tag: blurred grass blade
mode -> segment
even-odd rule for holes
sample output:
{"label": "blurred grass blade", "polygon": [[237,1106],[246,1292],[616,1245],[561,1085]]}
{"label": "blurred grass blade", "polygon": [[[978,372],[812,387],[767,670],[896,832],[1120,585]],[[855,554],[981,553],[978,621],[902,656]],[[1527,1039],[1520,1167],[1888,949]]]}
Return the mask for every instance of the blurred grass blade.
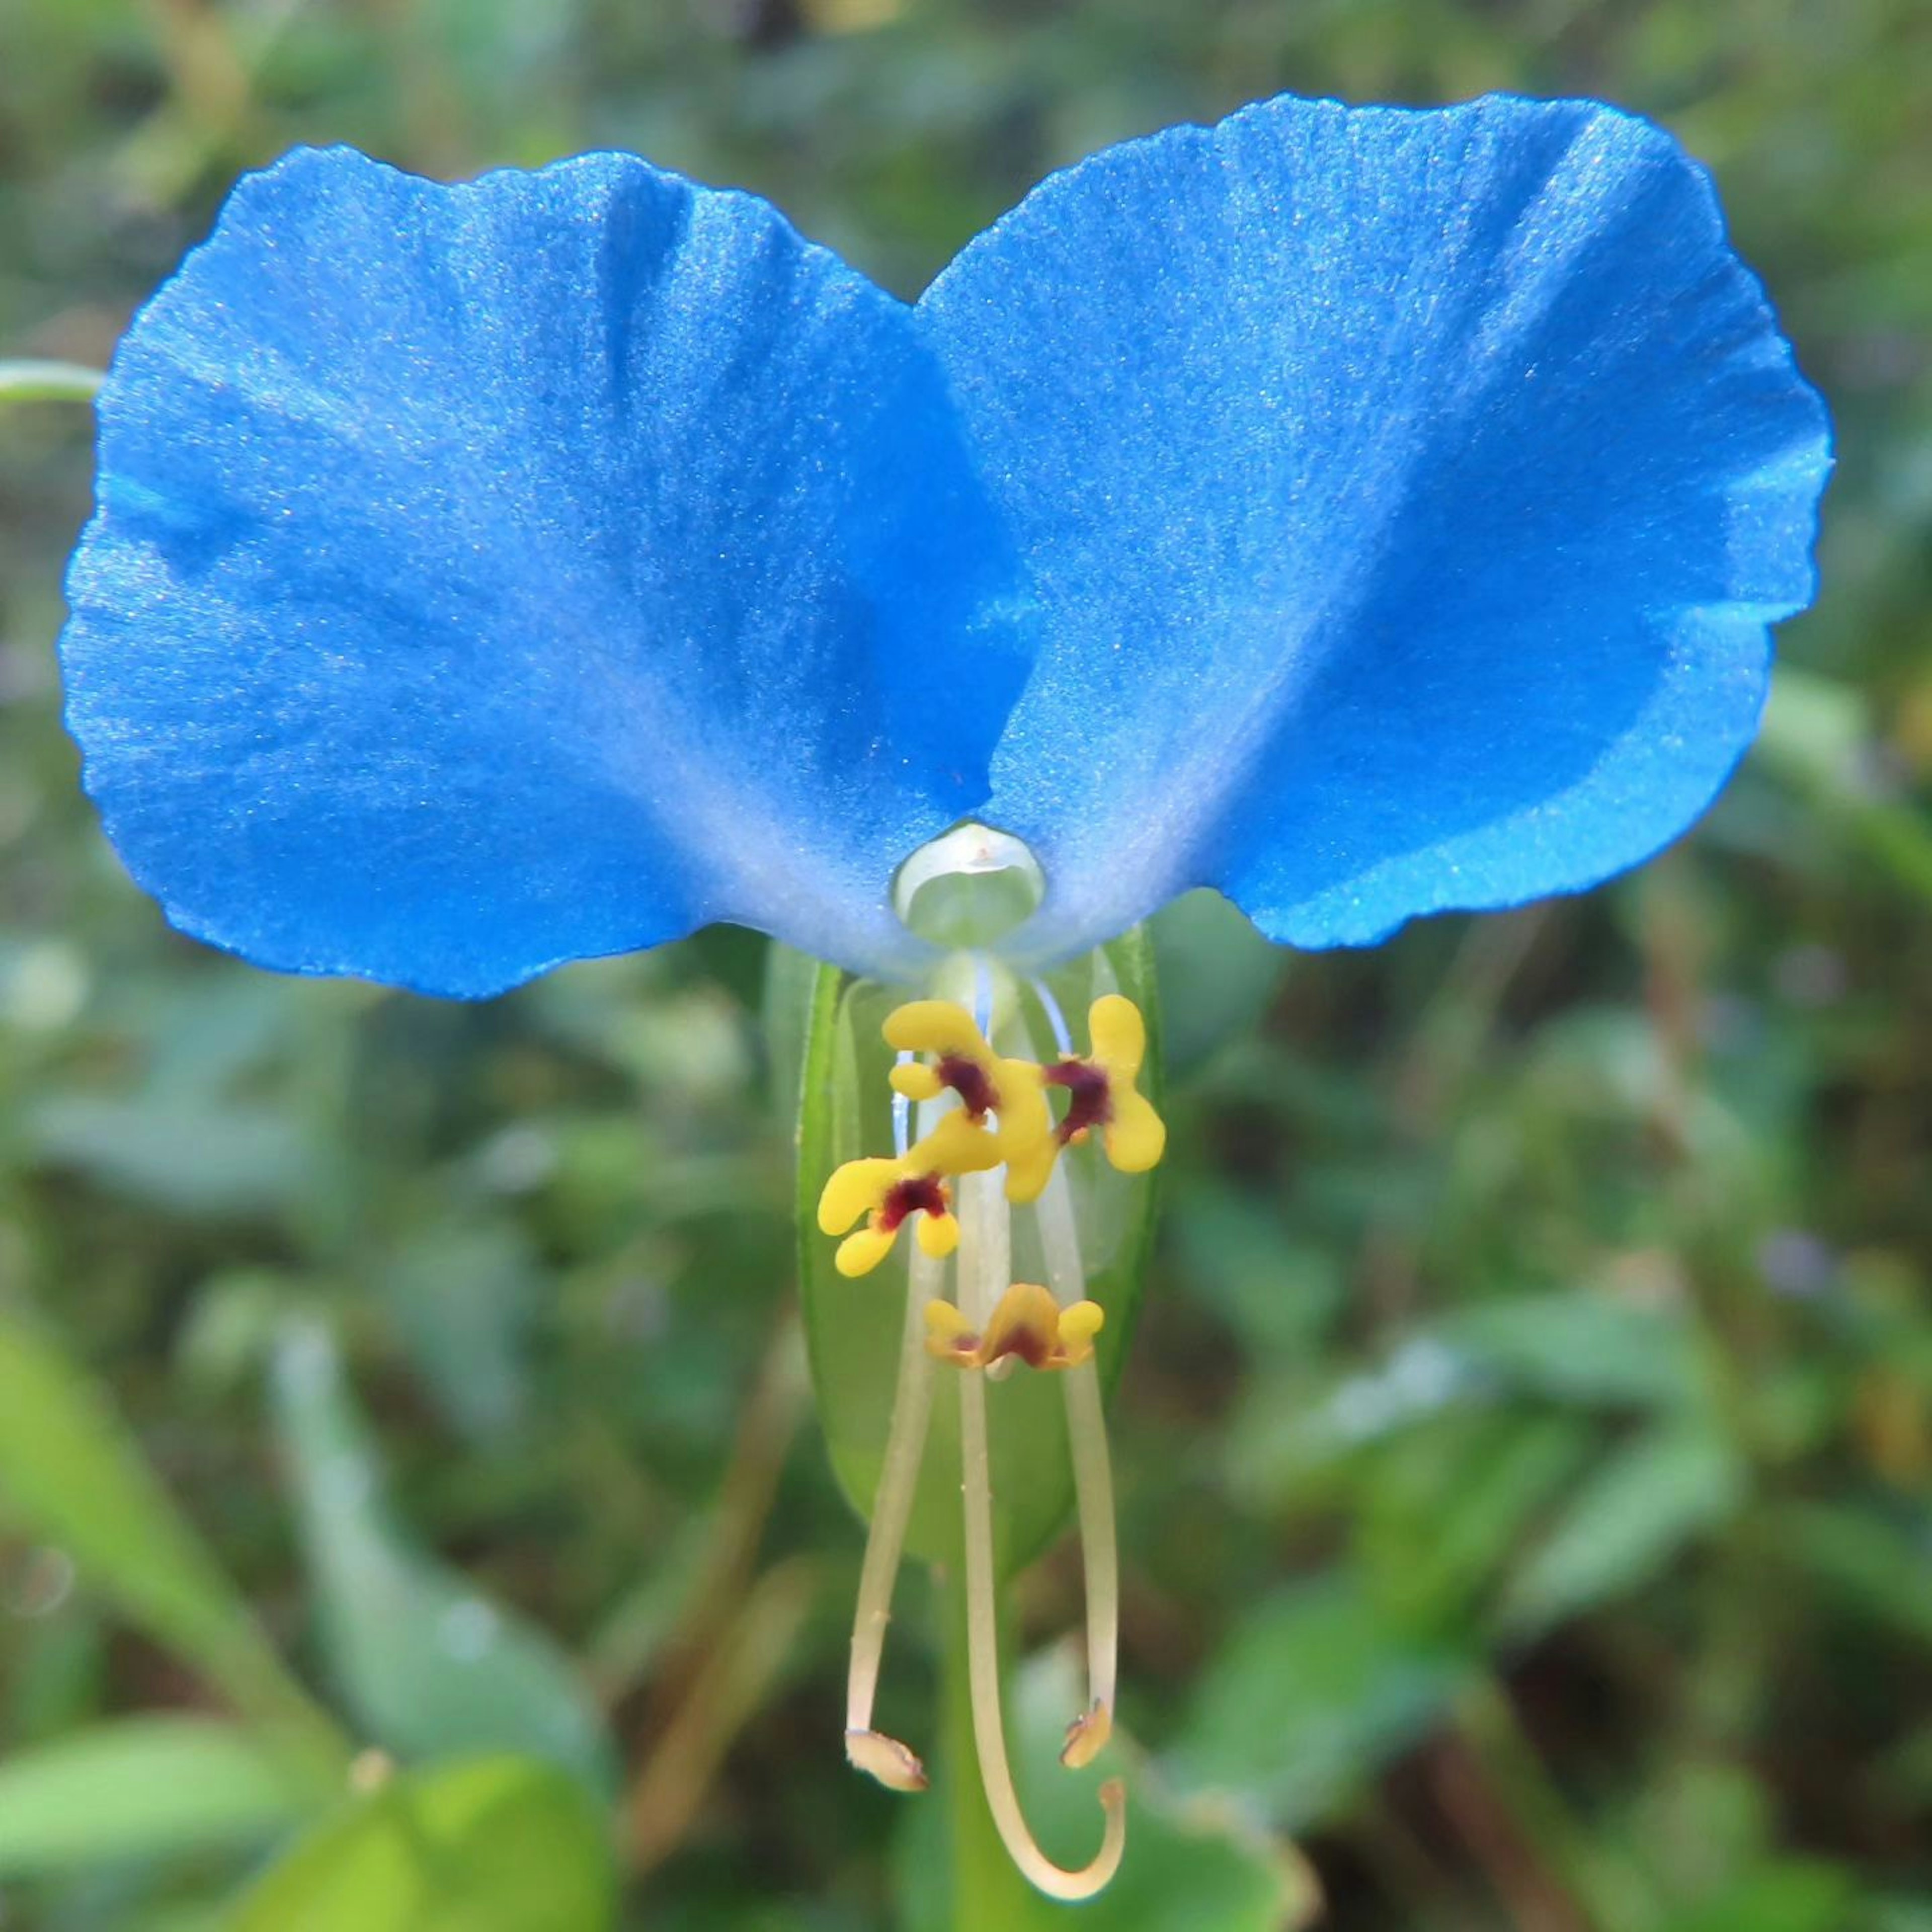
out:
{"label": "blurred grass blade", "polygon": [[1743,1500],[1746,1475],[1737,1454],[1712,1426],[1688,1421],[1661,1424],[1621,1448],[1600,1463],[1514,1580],[1503,1609],[1506,1622],[1514,1631],[1534,1633],[1649,1580],[1687,1544],[1730,1516]]}
{"label": "blurred grass blade", "polygon": [[604,1932],[614,1918],[614,1872],[603,1824],[579,1786],[550,1764],[499,1756],[391,1780],[302,1841],[251,1891],[230,1918],[224,1932]]}
{"label": "blurred grass blade", "polygon": [[485,1750],[513,1750],[560,1764],[603,1797],[616,1789],[614,1755],[598,1711],[571,1662],[542,1630],[489,1601],[464,1579],[414,1547],[389,1516],[375,1447],[349,1390],[332,1338],[318,1324],[303,1320],[286,1326],[277,1348],[274,1384],[277,1419],[298,1487],[301,1534],[319,1607],[321,1638],[334,1678],[356,1719],[372,1741],[405,1757],[428,1757]]}
{"label": "blurred grass blade", "polygon": [[155,1477],[99,1390],[32,1317],[0,1298],[0,1508],[71,1555],[85,1586],[110,1599],[130,1621],[189,1664],[230,1699],[240,1713],[303,1757],[314,1775],[333,1780],[346,1758],[337,1732],[262,1636],[244,1600]]}
{"label": "blurred grass blade", "polygon": [[13,403],[48,401],[90,402],[104,381],[104,372],[76,364],[50,360],[0,359],[0,408]]}
{"label": "blurred grass blade", "polygon": [[1284,1829],[1297,1830],[1364,1788],[1391,1759],[1415,1743],[1442,1714],[1472,1668],[1473,1659],[1449,1642],[1408,1630],[1352,1570],[1338,1568],[1285,1590],[1238,1617],[1204,1671],[1192,1709],[1168,1753],[1174,1777],[1190,1790],[1242,1793]]}
{"label": "blurred grass blade", "polygon": [[285,1769],[237,1726],[200,1717],[153,1716],[109,1722],[14,1755],[0,1764],[0,1880],[98,1869],[103,1861],[251,1846],[314,1809],[314,1793],[291,1784]]}
{"label": "blurred grass blade", "polygon": [[1568,1406],[1686,1409],[1700,1399],[1696,1329],[1682,1309],[1633,1302],[1592,1288],[1501,1297],[1458,1310],[1437,1325],[1434,1339],[1459,1359],[1464,1369],[1518,1394],[1532,1395]]}
{"label": "blurred grass blade", "polygon": [[766,1572],[744,1593],[737,1610],[718,1628],[674,1715],[658,1738],[630,1792],[626,1808],[629,1868],[634,1876],[651,1870],[680,1846],[707,1802],[725,1754],[746,1726],[797,1666],[800,1636],[821,1594],[822,1580],[813,1558],[794,1556]]}

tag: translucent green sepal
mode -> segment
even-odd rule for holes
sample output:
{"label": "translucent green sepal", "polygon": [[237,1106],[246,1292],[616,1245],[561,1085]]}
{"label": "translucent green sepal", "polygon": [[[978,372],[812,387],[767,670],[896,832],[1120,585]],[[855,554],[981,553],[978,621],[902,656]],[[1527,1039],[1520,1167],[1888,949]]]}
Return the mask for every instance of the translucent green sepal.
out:
{"label": "translucent green sepal", "polygon": [[[835,1471],[854,1505],[868,1517],[880,1476],[902,1357],[912,1239],[908,1229],[887,1261],[868,1276],[848,1280],[833,1266],[836,1240],[819,1232],[816,1208],[826,1178],[842,1162],[894,1151],[890,1072],[896,1059],[880,1034],[886,1016],[918,993],[784,960],[773,966],[771,1018],[775,1054],[797,1052],[797,1196],[802,1298],[815,1396]],[[1066,1520],[1075,1496],[1064,1402],[1058,1376],[1022,1369],[988,1386],[998,1565],[1009,1574],[1036,1555]],[[1102,1388],[1112,1392],[1134,1328],[1155,1216],[1155,1177],[1120,1174],[1108,1166],[1096,1138],[1064,1152],[1060,1165],[1072,1193],[1089,1297],[1106,1312],[1096,1350]],[[1148,1027],[1148,1052],[1138,1087],[1159,1107],[1161,1060],[1152,950],[1138,929],[1047,976],[1047,985],[1067,1021],[1076,1052],[1086,1052],[1088,1007],[1100,994],[1120,992],[1138,1006]],[[908,1554],[940,1563],[958,1558],[961,1520],[958,1404],[944,1384],[937,1389],[906,1544]],[[1058,1055],[1048,1012],[1030,988],[1003,983],[1002,1013],[1014,1015],[1040,1060]],[[1049,1280],[1032,1206],[1012,1208],[1012,1279],[1046,1283]],[[924,990],[971,1004],[970,968]],[[995,1039],[1002,1053],[1015,1052],[1011,1018]],[[942,1379],[959,1372],[938,1364]],[[796,1012],[804,1008],[802,1043]]]}

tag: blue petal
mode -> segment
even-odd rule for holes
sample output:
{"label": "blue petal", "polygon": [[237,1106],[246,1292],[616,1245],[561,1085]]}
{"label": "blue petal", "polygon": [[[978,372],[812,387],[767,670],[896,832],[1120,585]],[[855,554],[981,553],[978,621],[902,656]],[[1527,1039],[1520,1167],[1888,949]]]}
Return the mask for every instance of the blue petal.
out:
{"label": "blue petal", "polygon": [[562,960],[650,945],[716,919],[753,924],[826,958],[876,970],[904,957],[887,891],[898,860],[983,797],[985,764],[1022,668],[974,628],[997,557],[934,370],[906,310],[748,196],[706,190],[616,154],[444,188],[341,151],[298,153],[238,188],[214,233],[135,322],[102,397],[99,507],[70,574],[69,716],[113,842],[182,928],[278,968],[354,974],[462,996],[497,991]]}
{"label": "blue petal", "polygon": [[988,819],[1028,839],[1046,864],[1049,893],[1021,950],[1076,951],[1196,884],[1220,886],[1273,938],[1308,946],[1370,942],[1419,913],[1504,906],[1585,886],[1651,854],[1704,808],[1753,735],[1766,687],[1768,623],[1809,601],[1816,502],[1828,466],[1827,427],[1750,275],[1729,252],[1708,178],[1659,130],[1594,104],[1498,99],[1422,112],[1282,99],[1108,152],[1046,182],[950,266],[920,304],[1030,576],[1040,656],[996,755]]}

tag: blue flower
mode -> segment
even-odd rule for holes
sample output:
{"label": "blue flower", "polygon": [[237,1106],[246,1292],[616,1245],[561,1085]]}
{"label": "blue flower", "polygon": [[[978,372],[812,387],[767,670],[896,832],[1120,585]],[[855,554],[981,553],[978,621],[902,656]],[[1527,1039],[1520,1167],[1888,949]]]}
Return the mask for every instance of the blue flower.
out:
{"label": "blue flower", "polygon": [[1652,854],[1703,810],[1753,735],[1766,688],[1768,625],[1806,603],[1828,430],[1754,279],[1729,251],[1709,181],[1662,132],[1600,105],[1499,98],[1421,112],[1281,99],[1110,150],[1050,179],[958,256],[915,307],[892,299],[749,195],[706,190],[619,154],[436,186],[342,149],[298,152],[237,187],[214,232],[135,320],[101,397],[99,501],[70,574],[69,717],[112,842],[178,927],[265,964],[481,996],[570,959],[656,944],[714,920],[743,922],[862,973],[914,979],[927,955],[891,910],[895,871],[925,841],[967,818],[1018,834],[1041,861],[1046,896],[1010,949],[1029,965],[1087,950],[1195,884],[1220,887],[1271,938],[1307,947],[1368,942],[1424,913],[1504,906],[1586,886]]}
{"label": "blue flower", "polygon": [[1730,253],[1709,182],[1665,134],[1609,108],[1500,98],[1423,113],[1282,99],[1108,151],[1046,182],[906,307],[795,232],[768,206],[607,154],[444,188],[341,150],[298,153],[238,187],[212,236],[134,322],[100,398],[100,502],[70,573],[69,716],[113,842],[178,926],[266,965],[480,996],[570,959],[657,944],[711,920],[740,921],[861,974],[944,992],[942,954],[897,916],[894,887],[944,866],[950,826],[986,854],[1027,848],[1042,891],[1004,941],[1005,1000],[977,962],[975,1006],[915,998],[886,1016],[894,1146],[809,1177],[843,1276],[872,1274],[912,1225],[894,1393],[867,1445],[876,1472],[848,1679],[847,1756],[896,1790],[924,1784],[918,1755],[872,1724],[883,1644],[925,1454],[937,1364],[957,1372],[958,1495],[974,1736],[995,1824],[1031,1882],[1058,1898],[1090,1896],[1119,1865],[1126,1827],[1114,1784],[1100,1851],[1077,1870],[1048,1860],[1021,1814],[1001,1731],[988,1384],[1024,1364],[1060,1381],[1084,1552],[1089,1694],[1062,1756],[1084,1767],[1112,1732],[1119,1594],[1097,1352],[1118,1342],[1088,1256],[1094,1142],[1123,1175],[1159,1162],[1166,1130],[1136,1083],[1149,1043],[1140,1011],[1095,968],[1084,1054],[1039,970],[1090,952],[1190,886],[1220,887],[1271,938],[1308,947],[1370,942],[1420,914],[1504,906],[1586,886],[1654,852],[1702,811],[1750,740],[1766,695],[1770,625],[1806,603],[1828,430],[1753,278]]}

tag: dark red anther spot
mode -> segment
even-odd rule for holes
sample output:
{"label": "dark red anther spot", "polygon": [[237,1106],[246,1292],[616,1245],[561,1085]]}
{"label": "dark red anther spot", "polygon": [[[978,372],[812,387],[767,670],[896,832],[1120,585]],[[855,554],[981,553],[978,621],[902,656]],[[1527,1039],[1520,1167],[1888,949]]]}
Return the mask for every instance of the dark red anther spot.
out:
{"label": "dark red anther spot", "polygon": [[1044,1069],[1044,1081],[1067,1090],[1070,1100],[1069,1109],[1056,1130],[1056,1137],[1060,1146],[1068,1145],[1093,1127],[1106,1126],[1113,1117],[1108,1075],[1101,1069],[1080,1060],[1066,1060]]}
{"label": "dark red anther spot", "polygon": [[1051,1352],[1050,1340],[1029,1323],[1022,1322],[1001,1336],[999,1345],[988,1359],[988,1364],[1010,1356],[1017,1356],[1032,1369],[1040,1370],[1047,1364]]}
{"label": "dark red anther spot", "polygon": [[941,1083],[958,1095],[964,1112],[976,1122],[982,1121],[987,1113],[999,1109],[998,1092],[983,1067],[974,1060],[962,1055],[947,1054],[940,1058],[934,1070]]}
{"label": "dark red anther spot", "polygon": [[950,1197],[939,1174],[932,1174],[907,1178],[894,1184],[886,1193],[876,1214],[876,1226],[880,1233],[894,1233],[910,1214],[920,1210],[932,1216],[943,1216],[950,1211]]}

